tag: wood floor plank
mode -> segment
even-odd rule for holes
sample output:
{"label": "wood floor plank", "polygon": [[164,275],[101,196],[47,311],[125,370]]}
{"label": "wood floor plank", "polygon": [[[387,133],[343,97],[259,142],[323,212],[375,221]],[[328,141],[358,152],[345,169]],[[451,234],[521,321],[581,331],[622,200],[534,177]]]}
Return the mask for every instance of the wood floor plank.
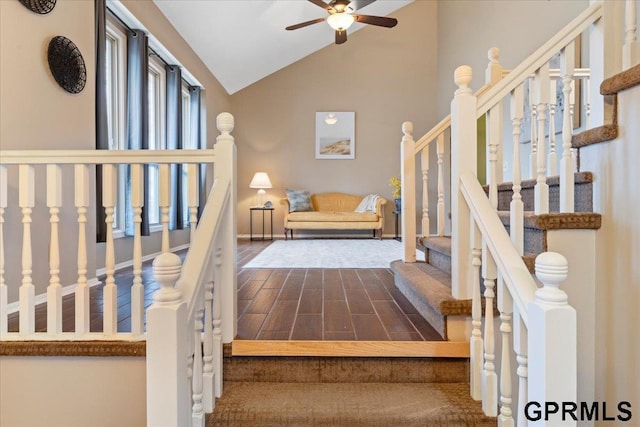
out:
{"label": "wood floor plank", "polygon": [[245,313],[256,314],[268,314],[280,291],[279,289],[261,289],[256,295],[252,302],[249,306],[245,311]]}
{"label": "wood floor plank", "polygon": [[323,336],[323,322],[321,314],[298,314],[296,318],[291,337],[292,340],[322,340]]}
{"label": "wood floor plank", "polygon": [[416,309],[411,303],[402,293],[399,289],[395,288],[396,289],[388,289],[388,291],[400,308],[405,314],[418,314],[418,311]]}
{"label": "wood floor plank", "polygon": [[413,325],[395,303],[391,301],[374,301],[373,304],[375,309],[388,332],[417,332]]}
{"label": "wood floor plank", "polygon": [[267,315],[265,314],[248,314],[246,313],[239,317],[238,325],[237,338],[240,339],[246,339],[253,340],[257,338],[260,329]]}
{"label": "wood floor plank", "polygon": [[346,301],[332,300],[325,300],[324,305],[324,332],[353,332],[353,327],[349,310]]}
{"label": "wood floor plank", "polygon": [[364,289],[346,289],[345,292],[349,309],[352,314],[375,314],[374,307],[369,299],[368,295]]}
{"label": "wood floor plank", "polygon": [[353,314],[352,319],[357,340],[378,341],[388,341],[390,338],[377,315],[373,314]]}
{"label": "wood floor plank", "polygon": [[295,281],[291,281],[287,280],[283,286],[279,298],[281,300],[292,300],[299,301],[302,290],[303,285],[301,280],[300,282]]}
{"label": "wood floor plank", "polygon": [[356,341],[355,332],[331,332],[325,331],[322,338],[326,341]]}
{"label": "wood floor plank", "polygon": [[263,284],[263,289],[280,289],[284,284],[286,279],[289,274],[289,269],[283,269],[281,270],[277,270],[270,274],[268,278],[264,279],[265,281],[264,286]]}
{"label": "wood floor plank", "polygon": [[345,302],[346,298],[343,287],[341,282],[330,282],[324,284],[324,300],[341,300]]}
{"label": "wood floor plank", "polygon": [[323,289],[310,289],[304,288],[300,300],[298,310],[298,314],[322,314],[323,300]]}
{"label": "wood floor plank", "polygon": [[344,289],[346,290],[353,289],[363,289],[363,285],[359,277],[354,269],[341,269],[340,271]]}
{"label": "wood floor plank", "polygon": [[284,300],[278,299],[270,310],[266,320],[262,326],[261,331],[284,331],[291,332],[295,318],[298,301],[296,300]]}
{"label": "wood floor plank", "polygon": [[305,276],[304,285],[303,285],[305,289],[322,289],[323,285],[323,269],[308,269]]}
{"label": "wood floor plank", "polygon": [[265,282],[261,280],[254,280],[252,279],[247,281],[247,282],[243,287],[239,289],[238,294],[238,299],[246,300],[250,300],[254,298]]}
{"label": "wood floor plank", "polygon": [[388,301],[393,299],[385,287],[381,283],[377,282],[364,282],[364,287],[371,300],[376,301],[384,300]]}
{"label": "wood floor plank", "polygon": [[408,314],[407,316],[417,330],[426,341],[442,341],[443,339],[440,335],[421,315],[417,314]]}

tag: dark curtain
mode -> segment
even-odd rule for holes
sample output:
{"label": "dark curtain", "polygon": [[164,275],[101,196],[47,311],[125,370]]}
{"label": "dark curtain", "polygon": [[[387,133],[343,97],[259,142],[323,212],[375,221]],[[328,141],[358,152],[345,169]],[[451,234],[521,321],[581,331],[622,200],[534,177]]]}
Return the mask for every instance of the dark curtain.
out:
{"label": "dark curtain", "polygon": [[[127,55],[127,148],[132,150],[149,149],[148,132],[148,58],[149,54],[148,39],[145,33],[140,30],[129,30],[127,40],[128,44]],[[142,209],[141,235],[149,235],[149,221],[148,216],[149,194],[148,186],[149,172],[148,166],[145,164],[143,173],[144,185],[144,205]],[[130,170],[127,174],[126,190],[125,231],[126,236],[133,236],[134,232],[133,214],[130,197],[131,191]]]}
{"label": "dark curtain", "polygon": [[[201,87],[190,87],[190,96],[191,126],[192,136],[194,143],[191,147],[201,149],[207,148],[204,141],[201,137]],[[206,165],[202,164],[199,169],[199,195],[198,218],[200,218],[207,199],[206,188]]]}
{"label": "dark curtain", "polygon": [[[167,149],[183,149],[182,114],[182,83],[181,68],[176,65],[166,65],[166,141]],[[184,224],[183,217],[182,164],[174,164],[170,166],[171,171],[169,225],[169,230],[184,229]]]}
{"label": "dark curtain", "polygon": [[[95,115],[96,137],[96,149],[101,150],[109,149],[109,140],[107,106],[107,94],[106,45],[106,0],[95,0],[95,26],[96,32],[95,36],[96,48],[96,102]],[[96,169],[96,235],[97,242],[106,242],[107,226],[105,222],[106,216],[102,204],[102,168],[99,164]]]}

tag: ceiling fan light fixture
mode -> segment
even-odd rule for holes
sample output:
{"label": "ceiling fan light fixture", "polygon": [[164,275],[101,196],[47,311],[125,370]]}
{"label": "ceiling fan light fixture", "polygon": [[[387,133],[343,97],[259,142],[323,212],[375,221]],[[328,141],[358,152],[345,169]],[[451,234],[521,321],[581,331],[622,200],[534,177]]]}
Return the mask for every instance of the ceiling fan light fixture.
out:
{"label": "ceiling fan light fixture", "polygon": [[342,31],[348,29],[353,23],[355,19],[353,16],[348,13],[344,12],[339,12],[330,15],[327,19],[328,24],[336,31]]}

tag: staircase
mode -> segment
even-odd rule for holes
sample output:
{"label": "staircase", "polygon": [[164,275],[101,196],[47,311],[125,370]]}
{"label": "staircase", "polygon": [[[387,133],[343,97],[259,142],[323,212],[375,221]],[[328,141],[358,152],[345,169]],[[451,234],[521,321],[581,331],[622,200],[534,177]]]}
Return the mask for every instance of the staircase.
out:
{"label": "staircase", "polygon": [[224,360],[224,394],[217,400],[214,412],[207,416],[206,426],[226,427],[341,426],[357,427],[422,426],[496,426],[496,419],[483,414],[479,403],[470,399],[468,377],[469,363],[467,358],[384,358],[378,357],[362,358],[340,357],[280,357],[232,356],[226,352]]}

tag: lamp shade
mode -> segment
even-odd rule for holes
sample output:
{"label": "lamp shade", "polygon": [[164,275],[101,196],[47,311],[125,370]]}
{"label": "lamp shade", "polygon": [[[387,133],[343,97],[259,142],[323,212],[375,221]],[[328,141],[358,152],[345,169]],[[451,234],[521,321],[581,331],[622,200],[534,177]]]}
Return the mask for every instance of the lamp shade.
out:
{"label": "lamp shade", "polygon": [[267,173],[263,172],[256,172],[250,184],[250,188],[256,188],[261,189],[268,188],[272,188],[272,185],[269,178]]}

